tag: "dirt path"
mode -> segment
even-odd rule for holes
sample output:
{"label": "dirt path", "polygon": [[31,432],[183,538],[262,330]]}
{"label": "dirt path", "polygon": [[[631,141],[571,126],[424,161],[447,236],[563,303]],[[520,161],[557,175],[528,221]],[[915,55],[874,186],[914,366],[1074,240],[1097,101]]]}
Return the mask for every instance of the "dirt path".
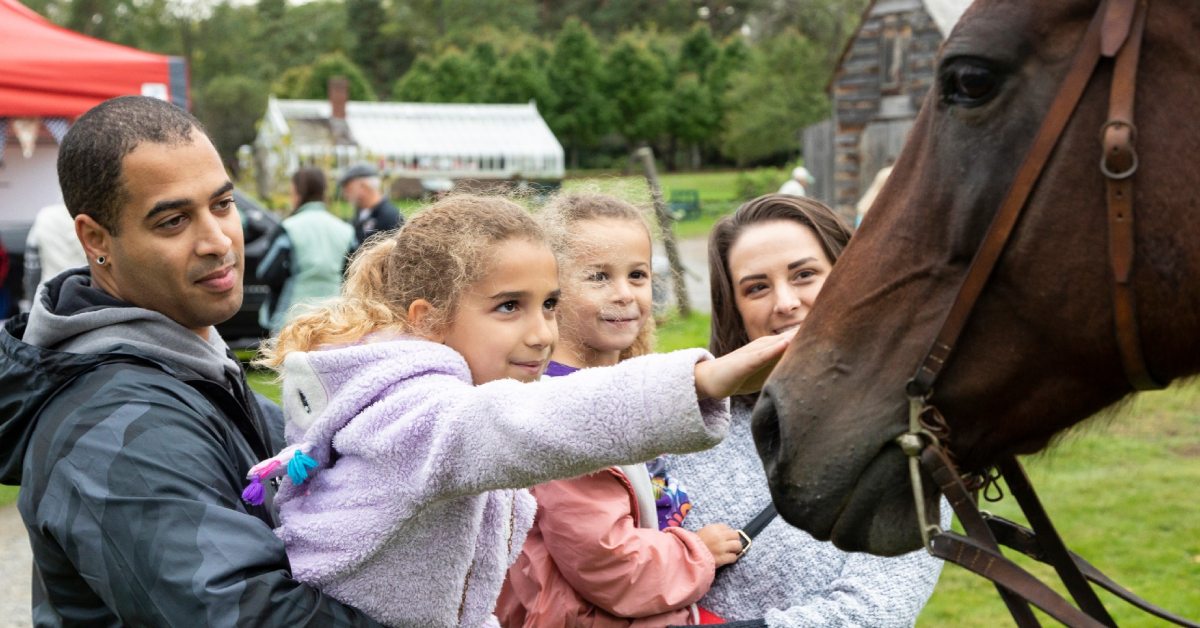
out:
{"label": "dirt path", "polygon": [[[709,284],[709,274],[707,260],[707,238],[690,238],[677,241],[681,259],[685,269],[686,286],[688,291],[688,296],[694,311],[706,314],[711,312]],[[656,242],[654,249],[656,255],[661,255],[665,260],[665,253],[661,243]],[[671,302],[674,298],[673,288],[667,288],[671,291]]]}
{"label": "dirt path", "polygon": [[3,567],[0,571],[0,628],[28,628],[32,625],[30,606],[31,593],[30,588],[31,562],[32,558],[25,529],[15,505],[0,507],[0,563]]}

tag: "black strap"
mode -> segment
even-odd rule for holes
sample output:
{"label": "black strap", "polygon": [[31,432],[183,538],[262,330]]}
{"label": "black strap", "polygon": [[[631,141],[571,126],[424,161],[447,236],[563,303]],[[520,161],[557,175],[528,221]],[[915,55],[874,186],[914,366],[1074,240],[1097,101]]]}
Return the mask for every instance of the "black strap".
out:
{"label": "black strap", "polygon": [[[739,539],[742,544],[742,548],[743,554],[749,547],[751,542],[778,514],[772,500],[768,505],[740,530]],[[731,563],[717,568],[716,575],[718,576],[728,567],[735,563]]]}
{"label": "black strap", "polygon": [[744,534],[751,539],[755,538],[778,514],[773,502],[771,502],[746,525],[741,529]]}

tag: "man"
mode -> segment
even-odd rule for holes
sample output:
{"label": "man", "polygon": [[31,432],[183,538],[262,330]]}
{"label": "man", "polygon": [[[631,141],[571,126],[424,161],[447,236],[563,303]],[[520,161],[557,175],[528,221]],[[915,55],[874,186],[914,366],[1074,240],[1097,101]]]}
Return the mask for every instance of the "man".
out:
{"label": "man", "polygon": [[192,116],[168,103],[145,97],[123,97],[104,102],[81,117],[63,140],[58,159],[59,180],[89,266],[62,274],[45,285],[29,314],[9,322],[0,335],[0,482],[21,484],[18,505],[34,550],[33,617],[34,625],[372,625],[359,612],[291,579],[283,543],[271,532],[277,521],[269,507],[248,507],[238,498],[250,465],[281,447],[279,410],[249,390],[242,369],[213,327],[235,313],[242,303],[243,236],[229,178],[209,138]]}
{"label": "man", "polygon": [[815,183],[815,179],[807,169],[802,166],[798,166],[792,170],[792,178],[785,182],[777,192],[781,194],[787,194],[797,196],[807,196],[807,187]]}
{"label": "man", "polygon": [[358,164],[347,169],[338,182],[343,196],[353,205],[357,212],[353,221],[356,237],[361,246],[375,232],[388,231],[400,227],[405,220],[398,210],[381,192],[381,179],[378,171],[372,166],[365,164]]}
{"label": "man", "polygon": [[81,245],[75,235],[73,218],[64,204],[56,203],[44,207],[38,212],[27,236],[24,258],[24,299],[21,310],[28,311],[38,287],[66,269],[81,267],[87,264]]}

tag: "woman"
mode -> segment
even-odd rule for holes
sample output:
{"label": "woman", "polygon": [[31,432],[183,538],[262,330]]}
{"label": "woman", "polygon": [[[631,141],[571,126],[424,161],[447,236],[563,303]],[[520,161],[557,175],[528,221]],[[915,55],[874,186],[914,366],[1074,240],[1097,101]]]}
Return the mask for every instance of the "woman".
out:
{"label": "woman", "polygon": [[[794,627],[799,626],[911,626],[935,586],[942,564],[922,551],[890,559],[840,551],[830,543],[818,541],[776,516],[765,526],[739,561],[719,572],[709,593],[699,603],[738,626]],[[824,282],[851,235],[844,223],[825,205],[808,198],[773,193],[748,202],[716,224],[708,242],[713,310],[710,350],[719,357],[757,338],[799,326],[808,314]],[[717,521],[744,527],[771,503],[767,481],[751,435],[750,418],[755,396],[734,399],[729,437],[715,448],[700,453],[669,457],[669,470],[687,490],[694,506],[684,524],[692,530]]]}
{"label": "woman", "polygon": [[294,173],[291,183],[291,200],[295,211],[284,220],[256,271],[257,278],[271,288],[271,297],[263,304],[259,323],[276,336],[289,317],[290,307],[338,295],[348,256],[356,249],[357,243],[352,226],[332,215],[325,207],[326,178],[320,168],[301,168]]}

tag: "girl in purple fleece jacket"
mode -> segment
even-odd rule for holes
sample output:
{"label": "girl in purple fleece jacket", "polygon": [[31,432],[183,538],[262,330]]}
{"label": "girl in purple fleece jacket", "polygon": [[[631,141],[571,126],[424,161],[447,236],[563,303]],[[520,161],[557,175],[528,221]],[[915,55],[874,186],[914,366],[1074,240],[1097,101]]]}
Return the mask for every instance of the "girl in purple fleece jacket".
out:
{"label": "girl in purple fleece jacket", "polygon": [[457,196],[432,205],[392,236],[371,241],[353,260],[340,298],[293,320],[265,350],[263,361],[281,372],[288,449],[253,468],[244,498],[257,502],[270,494],[263,481],[282,478],[276,502],[294,576],[392,626],[496,626],[493,610],[506,569],[518,555],[537,506],[525,486],[652,458],[663,451],[688,452],[710,447],[723,437],[728,423],[726,396],[756,390],[784,349],[787,339],[774,336],[716,361],[703,349],[648,356],[539,382],[556,340],[557,265],[538,225],[519,205],[496,197]]}

